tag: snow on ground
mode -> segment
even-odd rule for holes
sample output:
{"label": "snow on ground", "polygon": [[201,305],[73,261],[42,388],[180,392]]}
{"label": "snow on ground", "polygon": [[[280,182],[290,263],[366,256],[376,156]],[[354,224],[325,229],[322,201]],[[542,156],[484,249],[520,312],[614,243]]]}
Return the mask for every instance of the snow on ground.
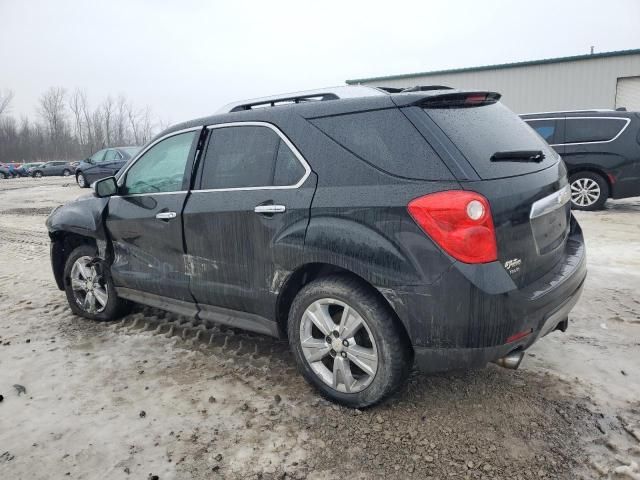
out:
{"label": "snow on ground", "polygon": [[638,199],[610,202],[605,212],[577,214],[587,239],[589,274],[583,297],[574,311],[567,334],[553,333],[530,349],[520,370],[514,372],[490,366],[485,369],[431,376],[412,375],[406,388],[379,406],[363,411],[342,408],[321,400],[296,372],[285,343],[233,329],[196,325],[181,317],[141,306],[121,321],[109,324],[93,323],[72,315],[50,272],[45,217],[52,207],[86,193],[66,178],[0,180],[0,395],[0,479],[197,478],[416,478],[567,478],[640,478],[640,203]]}

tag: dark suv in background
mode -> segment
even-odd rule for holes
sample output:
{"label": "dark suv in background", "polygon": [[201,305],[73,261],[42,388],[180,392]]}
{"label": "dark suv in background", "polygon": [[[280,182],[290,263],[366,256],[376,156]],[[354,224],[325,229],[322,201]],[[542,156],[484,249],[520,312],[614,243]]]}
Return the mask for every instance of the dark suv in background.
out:
{"label": "dark suv in background", "polygon": [[80,162],[75,168],[76,181],[81,188],[88,188],[90,184],[99,179],[115,175],[126,163],[130,159],[140,150],[140,147],[133,146],[127,147],[120,147],[104,149],[97,152],[87,159]]}
{"label": "dark suv in background", "polygon": [[573,207],[582,210],[597,210],[602,208],[608,198],[616,199],[640,196],[640,113],[634,112],[603,110],[586,110],[520,115],[523,119],[541,135],[562,157],[568,167]]}
{"label": "dark suv in background", "polygon": [[176,125],[160,134],[116,175],[94,183],[94,194],[56,209],[47,220],[54,276],[74,313],[95,320],[112,320],[126,311],[129,300],[157,307],[202,321],[213,321],[287,339],[303,376],[327,397],[355,408],[370,405],[398,389],[415,363],[425,372],[481,366],[491,361],[516,369],[526,348],[551,331],[567,329],[569,312],[579,298],[586,274],[585,249],[581,230],[570,211],[570,196],[565,167],[558,154],[517,116],[500,103],[497,93],[444,90],[397,92],[359,86],[297,93],[231,104],[216,115]]}

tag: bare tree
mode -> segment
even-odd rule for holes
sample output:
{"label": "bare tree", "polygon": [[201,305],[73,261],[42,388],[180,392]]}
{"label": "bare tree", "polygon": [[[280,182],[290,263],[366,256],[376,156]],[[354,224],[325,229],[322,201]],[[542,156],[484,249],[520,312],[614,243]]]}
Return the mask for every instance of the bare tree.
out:
{"label": "bare tree", "polygon": [[112,142],[113,130],[112,132],[113,124],[113,115],[114,105],[112,97],[109,95],[104,101],[102,105],[102,110],[104,125],[104,133],[106,144],[111,146]]}
{"label": "bare tree", "polygon": [[115,136],[114,140],[115,144],[121,146],[129,143],[129,138],[127,126],[127,98],[122,94],[120,94],[116,101],[114,123]]}
{"label": "bare tree", "polygon": [[74,132],[77,139],[81,146],[86,146],[86,127],[83,121],[83,107],[86,102],[86,94],[77,87],[68,99],[69,106],[74,118]]}
{"label": "bare tree", "polygon": [[4,113],[0,118],[0,162],[13,161],[40,161],[58,159],[76,159],[83,158],[100,149],[117,145],[134,144],[141,145],[148,142],[153,136],[155,131],[167,122],[158,122],[149,107],[138,108],[122,94],[117,97],[108,96],[93,110],[89,104],[86,92],[77,88],[68,95],[63,87],[49,88],[39,99],[37,112],[39,118],[35,121],[26,117],[21,118],[19,122],[7,113],[13,94],[10,90],[0,96],[0,105]]}
{"label": "bare tree", "polygon": [[65,119],[66,115],[65,108],[65,99],[66,93],[64,88],[60,87],[52,87],[40,97],[39,106],[39,113],[46,125],[53,149],[54,158],[59,158],[62,138],[65,132]]}
{"label": "bare tree", "polygon": [[11,101],[13,100],[14,94],[12,90],[6,89],[4,92],[0,91],[0,115],[1,115],[9,110]]}

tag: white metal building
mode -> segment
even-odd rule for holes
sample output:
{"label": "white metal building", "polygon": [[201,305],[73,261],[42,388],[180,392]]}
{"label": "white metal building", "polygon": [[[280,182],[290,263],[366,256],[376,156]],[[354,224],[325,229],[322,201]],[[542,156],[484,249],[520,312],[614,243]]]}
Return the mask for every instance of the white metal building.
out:
{"label": "white metal building", "polygon": [[628,50],[485,66],[347,80],[346,84],[358,84],[391,87],[406,87],[420,85],[444,85],[456,88],[497,91],[502,94],[502,101],[517,113],[603,108],[610,109],[624,107],[628,110],[640,111],[640,49]]}

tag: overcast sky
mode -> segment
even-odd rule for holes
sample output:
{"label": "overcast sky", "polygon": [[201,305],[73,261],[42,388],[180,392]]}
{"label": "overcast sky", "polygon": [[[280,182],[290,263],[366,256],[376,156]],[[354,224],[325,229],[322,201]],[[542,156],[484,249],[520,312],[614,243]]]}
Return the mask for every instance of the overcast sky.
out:
{"label": "overcast sky", "polygon": [[346,79],[584,54],[594,45],[596,52],[640,48],[640,0],[434,1],[287,1],[121,0],[99,1],[54,0],[0,0],[0,89],[11,88],[15,94],[11,115],[34,115],[38,97],[50,86],[85,89],[94,105],[108,94],[125,94],[139,106],[150,105],[156,116],[172,123],[212,113],[223,104],[233,100],[344,83]]}

